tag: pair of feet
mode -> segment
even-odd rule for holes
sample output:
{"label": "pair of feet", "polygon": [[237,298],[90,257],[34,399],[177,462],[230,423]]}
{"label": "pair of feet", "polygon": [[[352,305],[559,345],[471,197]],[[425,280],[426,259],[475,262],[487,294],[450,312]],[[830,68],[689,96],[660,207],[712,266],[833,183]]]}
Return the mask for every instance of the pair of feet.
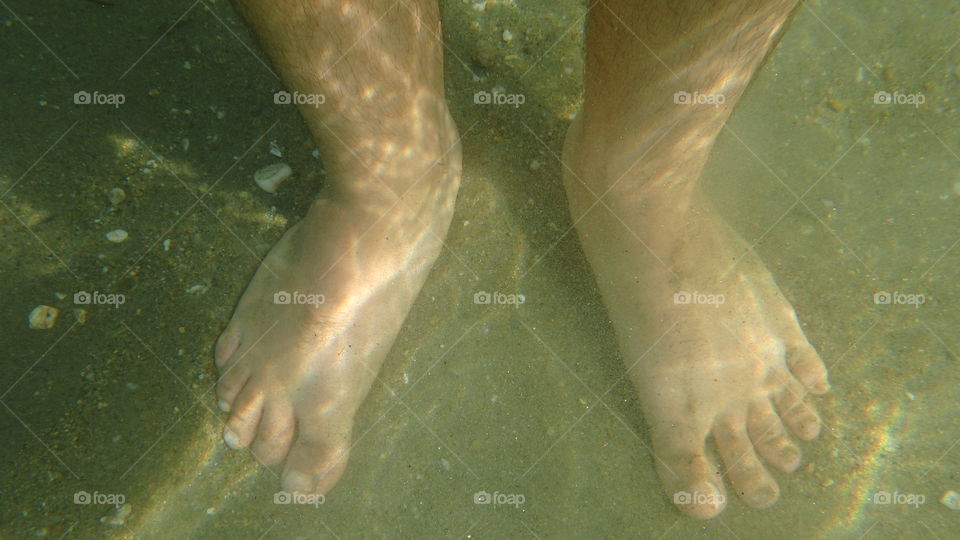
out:
{"label": "pair of feet", "polygon": [[[820,422],[807,396],[828,391],[825,368],[800,329],[793,310],[760,262],[693,189],[685,195],[644,197],[642,202],[620,197],[597,201],[605,184],[603,156],[584,151],[575,125],[567,137],[564,153],[567,192],[577,229],[615,326],[628,373],[637,389],[652,436],[655,462],[666,493],[686,513],[702,518],[718,514],[725,504],[724,476],[745,503],[759,508],[775,502],[779,488],[760,458],[781,471],[793,471],[800,462],[800,452],[787,433],[806,440],[817,436]],[[223,437],[230,448],[248,448],[266,466],[283,462],[282,487],[289,491],[327,493],[340,478],[348,461],[354,415],[365,397],[439,251],[451,218],[459,179],[460,153],[453,124],[445,110],[435,122],[447,147],[408,151],[419,159],[391,169],[407,177],[403,193],[388,189],[393,182],[360,167],[352,172],[358,184],[383,186],[382,194],[325,193],[269,253],[243,295],[230,322],[217,342],[215,360],[221,375],[217,389],[220,408],[229,414]],[[712,462],[705,449],[708,436],[714,440],[724,468]],[[643,181],[625,176],[619,182]]]}

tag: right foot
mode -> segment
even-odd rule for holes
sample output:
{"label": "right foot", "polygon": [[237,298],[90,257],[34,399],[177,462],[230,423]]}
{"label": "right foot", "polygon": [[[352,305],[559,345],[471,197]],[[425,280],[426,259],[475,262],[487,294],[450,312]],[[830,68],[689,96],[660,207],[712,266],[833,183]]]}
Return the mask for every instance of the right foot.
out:
{"label": "right foot", "polygon": [[[311,207],[303,220],[290,228],[268,254],[242,296],[230,322],[218,340],[214,359],[221,375],[217,388],[219,407],[230,414],[222,438],[233,449],[249,447],[256,458],[267,466],[286,460],[282,476],[283,490],[305,493],[326,493],[343,474],[351,446],[351,431],[355,413],[368,392],[440,249],[451,219],[460,176],[460,153],[455,126],[444,108],[435,123],[422,129],[421,140],[404,140],[382,166],[369,168],[352,159],[353,169],[339,167],[331,185]],[[321,304],[276,303],[275,294],[304,294]]]}

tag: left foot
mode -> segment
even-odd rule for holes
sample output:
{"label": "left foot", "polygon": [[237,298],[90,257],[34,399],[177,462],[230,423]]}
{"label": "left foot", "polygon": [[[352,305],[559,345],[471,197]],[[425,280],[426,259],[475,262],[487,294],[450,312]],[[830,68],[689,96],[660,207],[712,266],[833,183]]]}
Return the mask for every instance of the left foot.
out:
{"label": "left foot", "polygon": [[[610,314],[630,376],[640,396],[646,420],[651,429],[655,462],[666,493],[684,512],[701,519],[716,516],[725,506],[723,477],[727,477],[739,497],[749,506],[766,507],[778,499],[778,485],[757,456],[781,471],[794,471],[801,461],[800,451],[787,434],[787,429],[800,439],[810,440],[819,434],[819,419],[807,396],[828,391],[826,369],[800,327],[793,309],[774,282],[769,272],[743,240],[718,217],[694,187],[680,183],[670,186],[647,183],[628,172],[619,185],[633,187],[630,197],[617,188],[595,205],[596,199],[617,177],[601,178],[612,159],[607,151],[594,152],[580,144],[579,121],[569,131],[564,151],[567,193],[577,230]],[[712,437],[726,468],[720,469],[706,456],[706,438]]]}

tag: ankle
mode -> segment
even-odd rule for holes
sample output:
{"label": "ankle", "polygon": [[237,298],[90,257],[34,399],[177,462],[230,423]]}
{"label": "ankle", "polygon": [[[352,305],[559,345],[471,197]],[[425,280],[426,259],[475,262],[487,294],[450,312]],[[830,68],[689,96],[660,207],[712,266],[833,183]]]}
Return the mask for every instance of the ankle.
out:
{"label": "ankle", "polygon": [[345,139],[356,141],[353,145],[339,142],[322,154],[327,173],[326,195],[331,198],[366,206],[396,203],[398,198],[408,206],[419,207],[423,205],[439,204],[457,193],[460,181],[461,165],[461,150],[457,129],[445,105],[441,104],[431,111],[409,119],[407,131],[401,134],[394,130],[367,129],[366,135],[351,134]]}

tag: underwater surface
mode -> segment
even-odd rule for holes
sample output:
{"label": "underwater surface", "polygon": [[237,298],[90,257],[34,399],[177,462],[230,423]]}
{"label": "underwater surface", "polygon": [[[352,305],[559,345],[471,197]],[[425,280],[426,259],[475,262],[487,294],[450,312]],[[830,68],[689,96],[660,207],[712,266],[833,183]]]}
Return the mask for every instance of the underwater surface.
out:
{"label": "underwater surface", "polygon": [[[793,475],[775,473],[782,496],[770,509],[752,510],[733,497],[719,517],[699,522],[680,513],[661,489],[638,399],[627,378],[611,324],[567,212],[559,156],[566,128],[582,101],[584,4],[573,0],[451,1],[443,2],[447,98],[463,138],[463,183],[445,247],[357,417],[350,466],[334,490],[309,504],[289,504],[280,492],[278,472],[224,446],[215,395],[214,342],[266,250],[305,213],[325,175],[312,138],[295,108],[273,100],[283,87],[228,2],[6,2],[1,7],[0,240],[1,464],[0,538],[741,538],[956,538],[960,527],[960,444],[958,327],[960,232],[960,9],[945,0],[919,4],[885,1],[803,3],[721,134],[704,173],[705,188],[721,212],[765,261],[830,371],[832,391],[814,401],[825,423],[818,440],[801,444],[805,461]],[[271,194],[254,183],[254,172],[283,161],[293,174]],[[500,107],[476,102],[477,92],[524,96]],[[477,303],[478,293],[499,294],[514,301]]]}

